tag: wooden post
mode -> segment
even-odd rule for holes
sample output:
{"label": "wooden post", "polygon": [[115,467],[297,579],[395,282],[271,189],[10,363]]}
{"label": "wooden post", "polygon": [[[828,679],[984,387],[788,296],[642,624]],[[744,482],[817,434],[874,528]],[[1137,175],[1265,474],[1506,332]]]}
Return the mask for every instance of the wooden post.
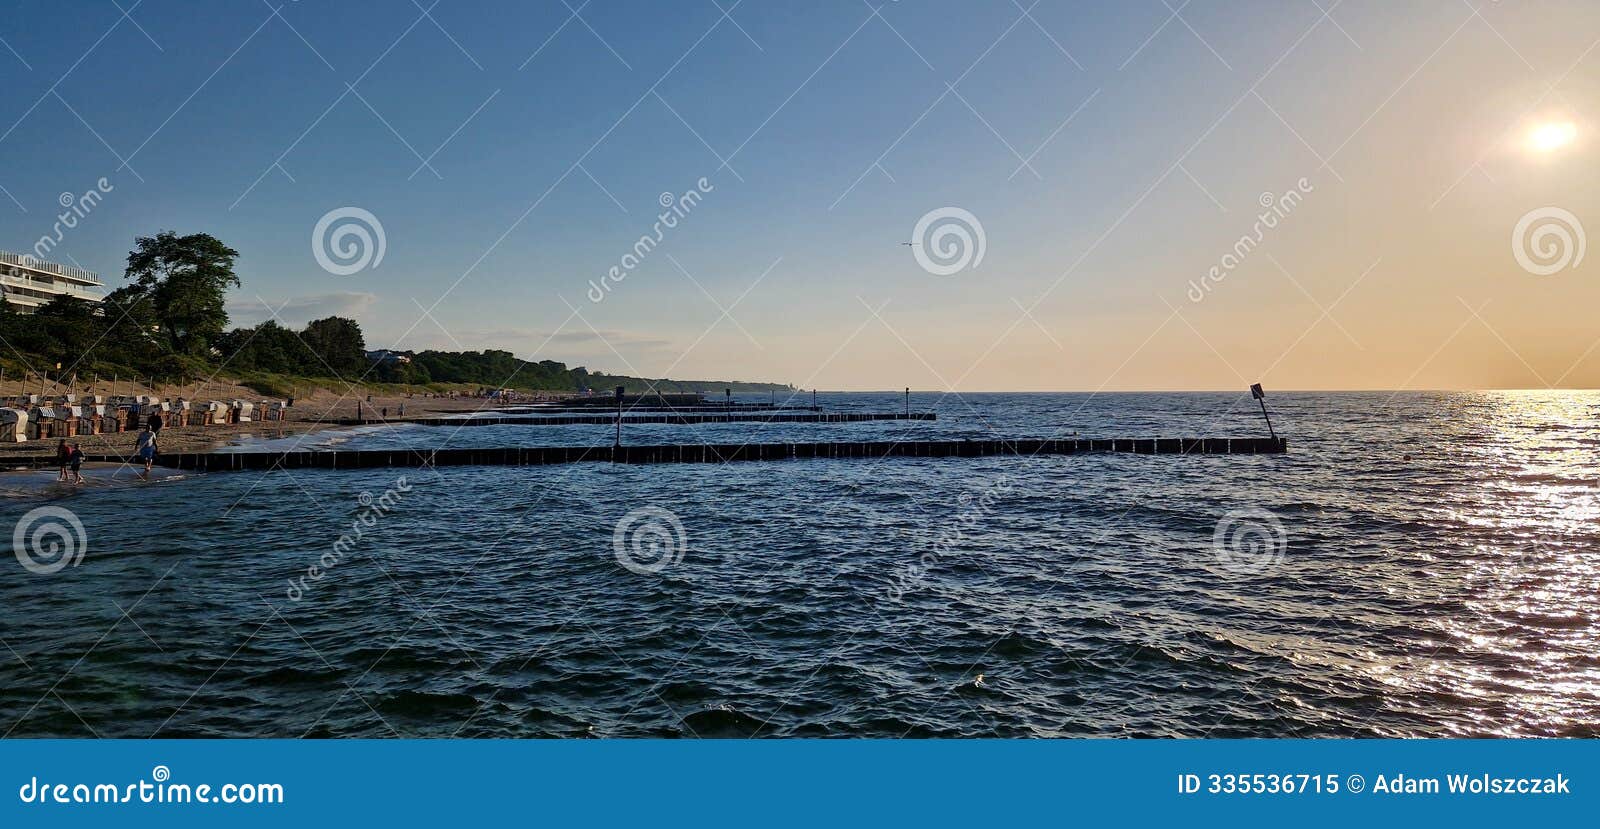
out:
{"label": "wooden post", "polygon": [[621,430],[623,410],[623,401],[625,390],[625,386],[616,386],[615,393],[617,406],[616,427],[616,433],[614,447],[621,448]]}

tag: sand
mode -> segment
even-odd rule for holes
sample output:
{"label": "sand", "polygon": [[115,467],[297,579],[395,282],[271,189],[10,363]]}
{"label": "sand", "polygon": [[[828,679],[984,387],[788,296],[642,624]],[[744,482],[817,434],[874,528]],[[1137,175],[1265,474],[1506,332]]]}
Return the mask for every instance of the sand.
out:
{"label": "sand", "polygon": [[[296,397],[284,421],[217,426],[166,426],[159,435],[159,447],[163,453],[207,451],[237,442],[245,434],[261,439],[286,437],[333,427],[332,421],[356,418],[359,399],[362,418],[381,421],[383,408],[387,407],[389,419],[399,420],[402,404],[406,418],[428,415],[465,413],[501,407],[498,401],[470,397],[432,398],[418,394],[408,398],[403,394],[373,394],[369,404],[364,390],[358,399],[354,391],[345,395],[319,388],[304,397]],[[265,396],[245,388],[216,382],[202,386],[168,386],[152,389],[123,382],[116,387],[117,395],[155,394],[168,401],[183,397],[197,404],[237,399],[258,402]],[[105,454],[132,455],[139,432],[131,432],[78,436],[67,440],[79,442],[87,455]],[[0,444],[0,457],[11,458],[55,455],[56,439]],[[10,381],[0,385],[0,396],[13,396],[23,393],[41,393],[37,382],[25,391],[18,382]],[[112,389],[108,382],[90,389],[80,386],[76,393],[111,395]],[[65,388],[45,389],[48,395],[60,395]]]}

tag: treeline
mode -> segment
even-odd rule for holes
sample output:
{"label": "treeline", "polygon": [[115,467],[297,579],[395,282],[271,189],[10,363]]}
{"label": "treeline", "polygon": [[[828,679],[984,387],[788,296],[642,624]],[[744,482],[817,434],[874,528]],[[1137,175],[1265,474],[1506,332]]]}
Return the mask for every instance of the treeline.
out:
{"label": "treeline", "polygon": [[358,322],[336,316],[314,321],[295,332],[272,319],[251,327],[227,330],[226,291],[241,284],[233,269],[238,253],[207,233],[182,236],[167,232],[137,239],[125,272],[128,284],[110,293],[101,305],[59,295],[32,314],[21,314],[0,298],[0,365],[9,377],[18,377],[25,371],[46,374],[58,380],[91,375],[147,378],[153,381],[183,383],[221,373],[266,393],[282,393],[288,382],[306,380],[516,388],[533,391],[607,391],[619,384],[636,393],[652,387],[662,391],[787,391],[787,385],[756,383],[654,380],[599,373],[553,361],[528,362],[501,350],[394,352],[390,359],[371,360]]}
{"label": "treeline", "polygon": [[532,362],[522,360],[510,352],[499,350],[456,352],[428,350],[419,352],[393,352],[410,359],[410,363],[387,362],[377,365],[374,374],[385,382],[440,383],[550,391],[609,391],[619,385],[634,393],[652,389],[664,392],[706,391],[713,392],[728,389],[738,392],[767,391],[788,391],[791,387],[780,384],[721,381],[681,381],[640,378],[589,371],[584,367],[570,368],[562,362],[547,360]]}
{"label": "treeline", "polygon": [[225,291],[240,284],[232,268],[238,253],[205,233],[182,237],[167,231],[152,237],[141,237],[128,257],[125,275],[128,284],[111,292],[100,305],[67,296],[56,296],[33,314],[24,314],[0,301],[0,339],[5,346],[7,367],[61,378],[92,373],[180,381],[210,374],[218,364],[216,344],[226,328]]}

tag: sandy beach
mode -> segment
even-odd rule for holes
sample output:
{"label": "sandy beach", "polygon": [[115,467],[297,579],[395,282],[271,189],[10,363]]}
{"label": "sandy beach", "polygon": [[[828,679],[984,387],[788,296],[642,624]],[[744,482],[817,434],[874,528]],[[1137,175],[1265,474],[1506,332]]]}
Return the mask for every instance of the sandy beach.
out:
{"label": "sandy beach", "polygon": [[[402,406],[407,418],[428,415],[465,413],[498,407],[500,402],[474,397],[429,397],[423,394],[372,394],[370,404],[365,390],[340,394],[320,387],[303,397],[296,397],[284,421],[198,427],[169,425],[161,431],[159,446],[164,453],[205,451],[237,442],[242,437],[281,438],[337,426],[337,421],[361,417],[381,420],[386,408],[389,418],[399,420]],[[258,402],[266,397],[245,387],[213,381],[204,385],[145,387],[123,382],[116,387],[117,395],[156,395],[168,401],[184,398],[196,403],[238,400]],[[79,442],[87,455],[132,454],[139,432],[128,432],[77,436],[69,440]],[[55,454],[55,439],[0,444],[0,457],[47,457]],[[37,383],[25,389],[20,383],[9,381],[0,385],[0,396],[11,397],[21,394],[41,392]],[[80,399],[87,394],[111,395],[110,383],[76,389]],[[66,387],[46,388],[47,397],[67,393]]]}

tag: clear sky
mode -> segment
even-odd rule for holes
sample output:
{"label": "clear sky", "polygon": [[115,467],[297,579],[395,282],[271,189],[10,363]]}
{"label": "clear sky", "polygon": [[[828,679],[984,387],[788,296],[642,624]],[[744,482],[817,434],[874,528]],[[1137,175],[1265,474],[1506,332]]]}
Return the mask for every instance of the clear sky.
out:
{"label": "clear sky", "polygon": [[[65,232],[50,257],[100,271],[114,287],[133,237],[163,229],[214,234],[241,252],[235,322],[345,314],[361,320],[372,346],[504,349],[619,373],[781,381],[827,389],[1077,390],[1081,389],[1390,388],[1600,386],[1600,253],[1585,252],[1581,224],[1600,229],[1600,6],[1589,2],[1367,1],[1152,2],[763,0],[440,2],[0,0],[0,249],[25,253],[54,228],[60,196],[110,185],[100,204]],[[349,206],[370,212],[383,227],[383,260],[345,276],[314,256],[313,231],[326,213]],[[906,246],[923,216],[949,206],[969,212],[983,229],[948,276],[922,266],[940,240]],[[622,259],[656,225],[660,195],[698,188],[706,192],[635,261]],[[613,265],[626,277],[596,290]]]}

